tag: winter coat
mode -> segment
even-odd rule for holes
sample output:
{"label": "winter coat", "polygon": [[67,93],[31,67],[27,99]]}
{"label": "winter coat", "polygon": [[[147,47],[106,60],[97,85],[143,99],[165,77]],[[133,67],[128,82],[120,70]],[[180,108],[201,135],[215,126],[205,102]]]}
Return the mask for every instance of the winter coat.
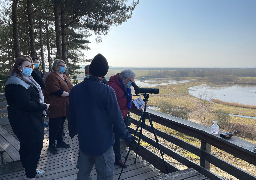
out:
{"label": "winter coat", "polygon": [[109,82],[108,80],[108,85],[112,87],[114,89],[117,99],[118,104],[122,114],[123,119],[126,118],[127,115],[129,110],[128,111],[127,104],[127,98],[125,97],[125,93],[121,84],[119,81],[119,73],[115,75],[110,77]]}
{"label": "winter coat", "polygon": [[67,84],[56,72],[52,72],[46,77],[45,82],[45,90],[44,88],[45,102],[48,104],[50,104],[50,108],[49,109],[50,113],[48,115],[49,118],[55,118],[60,117],[67,116],[67,112],[69,100],[69,96],[65,97],[61,96],[62,92],[58,95],[54,94],[54,92],[59,91],[63,92],[64,91],[68,92],[69,93],[73,86],[69,78],[64,74],[65,80],[66,78]]}
{"label": "winter coat", "polygon": [[118,106],[117,101],[114,90],[110,86],[103,84],[97,77],[90,76],[90,78],[85,78],[84,81],[73,87],[70,93],[69,98],[69,106],[68,121],[69,133],[71,137],[72,137],[78,133],[78,137],[80,150],[86,154],[93,155],[101,155],[105,152],[114,144],[113,129],[114,127],[116,129],[116,133],[122,138],[125,138],[128,132],[122,119],[122,115]]}
{"label": "winter coat", "polygon": [[20,142],[27,144],[32,143],[42,142],[44,137],[44,129],[42,117],[43,110],[47,110],[47,105],[40,103],[39,98],[39,93],[36,87],[32,85],[27,83],[19,78],[15,76],[10,76],[6,83],[5,90],[5,95],[8,105],[7,110],[8,108],[8,118],[15,134],[18,138]]}
{"label": "winter coat", "polygon": [[45,88],[45,85],[42,72],[37,69],[34,69],[32,72],[31,76],[32,76],[35,81],[39,84],[42,90]]}

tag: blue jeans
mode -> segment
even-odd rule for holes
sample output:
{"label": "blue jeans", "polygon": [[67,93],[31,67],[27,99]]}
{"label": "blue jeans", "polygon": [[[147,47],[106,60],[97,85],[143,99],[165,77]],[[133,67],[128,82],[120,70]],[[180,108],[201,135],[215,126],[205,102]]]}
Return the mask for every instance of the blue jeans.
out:
{"label": "blue jeans", "polygon": [[79,153],[79,157],[77,163],[77,167],[79,170],[77,176],[77,180],[91,180],[90,174],[94,165],[95,164],[97,175],[97,180],[113,180],[114,166],[114,156],[113,147],[111,146],[106,152],[101,155],[97,156],[88,155],[84,153],[80,150]]}

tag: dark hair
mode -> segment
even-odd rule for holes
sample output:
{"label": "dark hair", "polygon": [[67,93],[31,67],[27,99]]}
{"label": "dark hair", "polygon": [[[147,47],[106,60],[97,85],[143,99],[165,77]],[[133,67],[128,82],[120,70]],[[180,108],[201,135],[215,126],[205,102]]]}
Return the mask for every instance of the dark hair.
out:
{"label": "dark hair", "polygon": [[15,63],[13,67],[13,71],[12,69],[11,74],[12,75],[16,74],[21,77],[23,76],[21,70],[19,68],[23,63],[23,62],[27,61],[31,62],[25,58],[27,56],[23,57],[25,56],[22,56],[18,58]]}
{"label": "dark hair", "polygon": [[32,59],[29,55],[23,55],[20,57],[26,59],[27,58],[31,60],[29,60],[31,63]]}
{"label": "dark hair", "polygon": [[35,57],[31,59],[33,60],[32,61],[34,62],[39,59]]}

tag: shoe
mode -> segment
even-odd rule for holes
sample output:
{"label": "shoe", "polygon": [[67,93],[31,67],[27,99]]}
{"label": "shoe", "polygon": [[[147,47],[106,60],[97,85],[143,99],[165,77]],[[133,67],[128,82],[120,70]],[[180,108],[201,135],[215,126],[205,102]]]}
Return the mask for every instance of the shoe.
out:
{"label": "shoe", "polygon": [[37,172],[36,176],[42,176],[46,173],[45,172],[44,170],[36,169],[36,174]]}
{"label": "shoe", "polygon": [[56,145],[51,145],[50,147],[49,145],[48,151],[52,154],[54,155],[58,153],[58,151],[55,146]]}
{"label": "shoe", "polygon": [[[45,171],[44,170],[36,169],[36,177],[39,177],[44,175],[45,173]],[[26,175],[24,175],[24,180],[30,179],[26,177]]]}
{"label": "shoe", "polygon": [[65,149],[70,148],[70,145],[65,143],[66,142],[62,142],[58,144],[57,143],[56,148],[67,148]]}
{"label": "shoe", "polygon": [[116,162],[113,164],[118,165],[122,168],[126,168],[127,166],[121,161],[123,160],[116,160],[118,161],[114,161]]}
{"label": "shoe", "polygon": [[44,123],[44,127],[48,127],[49,126],[45,121]]}

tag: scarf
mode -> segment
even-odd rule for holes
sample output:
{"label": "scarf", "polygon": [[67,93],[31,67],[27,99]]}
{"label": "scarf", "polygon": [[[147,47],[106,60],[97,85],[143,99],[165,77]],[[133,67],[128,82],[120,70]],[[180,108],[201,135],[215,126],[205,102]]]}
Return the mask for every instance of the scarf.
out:
{"label": "scarf", "polygon": [[23,76],[23,80],[28,83],[32,85],[37,88],[37,89],[39,93],[40,103],[44,103],[44,98],[40,85],[34,80],[32,76]]}
{"label": "scarf", "polygon": [[126,88],[121,79],[119,77],[119,81],[121,85],[123,88],[124,94],[125,92],[125,96],[127,99],[127,108],[130,109],[131,108],[132,100],[131,88]]}
{"label": "scarf", "polygon": [[19,84],[26,88],[27,90],[31,85],[35,87],[36,87],[37,91],[38,89],[39,95],[40,103],[44,103],[44,98],[40,85],[34,80],[32,76],[26,77],[28,76],[23,76],[21,77],[19,76],[15,73],[10,76],[9,77],[5,85],[12,84]]}

